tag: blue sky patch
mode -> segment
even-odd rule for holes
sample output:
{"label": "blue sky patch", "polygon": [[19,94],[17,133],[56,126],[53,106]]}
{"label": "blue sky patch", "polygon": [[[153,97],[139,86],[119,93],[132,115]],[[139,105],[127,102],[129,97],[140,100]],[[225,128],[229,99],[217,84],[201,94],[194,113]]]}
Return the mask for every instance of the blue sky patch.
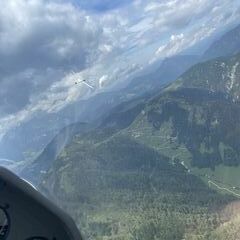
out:
{"label": "blue sky patch", "polygon": [[134,1],[132,0],[73,0],[75,4],[76,4],[82,8],[88,10],[90,10],[99,12],[103,12],[123,7],[125,5],[130,4]]}

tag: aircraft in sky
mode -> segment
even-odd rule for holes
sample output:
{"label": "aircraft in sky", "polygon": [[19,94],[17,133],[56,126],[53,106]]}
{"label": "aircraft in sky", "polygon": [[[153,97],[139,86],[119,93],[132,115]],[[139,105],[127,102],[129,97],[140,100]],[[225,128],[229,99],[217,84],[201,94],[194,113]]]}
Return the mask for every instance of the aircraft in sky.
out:
{"label": "aircraft in sky", "polygon": [[84,84],[91,89],[94,90],[94,88],[86,79],[80,80],[76,79],[79,77],[75,77],[78,75],[73,71],[71,71],[70,74],[75,80],[75,85],[82,84]]}
{"label": "aircraft in sky", "polygon": [[76,85],[79,84],[83,83],[84,84],[90,88],[93,89],[95,88],[91,85],[84,79],[85,80],[77,81],[75,83]]}

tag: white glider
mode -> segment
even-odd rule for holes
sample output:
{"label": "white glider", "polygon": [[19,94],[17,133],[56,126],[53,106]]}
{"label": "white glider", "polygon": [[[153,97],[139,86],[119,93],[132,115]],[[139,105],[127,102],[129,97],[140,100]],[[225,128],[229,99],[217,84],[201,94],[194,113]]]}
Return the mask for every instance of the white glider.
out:
{"label": "white glider", "polygon": [[87,80],[81,80],[83,81],[75,82],[75,84],[77,84],[82,83],[89,87],[89,88],[94,89],[94,87],[90,85],[90,84],[85,81]]}

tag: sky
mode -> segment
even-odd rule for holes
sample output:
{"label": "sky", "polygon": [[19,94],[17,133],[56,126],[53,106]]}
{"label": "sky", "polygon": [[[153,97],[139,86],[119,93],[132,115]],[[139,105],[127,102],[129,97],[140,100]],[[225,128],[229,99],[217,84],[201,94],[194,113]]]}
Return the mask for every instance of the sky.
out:
{"label": "sky", "polygon": [[[100,91],[105,91],[115,84],[125,80],[157,61],[179,53],[192,46],[237,23],[240,18],[240,0],[131,0],[16,0],[2,0],[0,11],[0,138],[10,129],[35,116],[40,112],[56,112],[79,99],[91,96]],[[83,84],[74,85],[74,81],[85,79],[94,86],[94,91]]]}

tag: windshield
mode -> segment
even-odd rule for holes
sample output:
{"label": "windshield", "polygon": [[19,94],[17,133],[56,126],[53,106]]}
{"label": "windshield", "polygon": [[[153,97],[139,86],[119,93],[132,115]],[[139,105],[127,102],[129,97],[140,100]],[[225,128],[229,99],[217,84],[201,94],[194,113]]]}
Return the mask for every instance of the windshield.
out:
{"label": "windshield", "polygon": [[[73,218],[85,240],[235,240],[240,238],[240,78],[240,2],[236,0],[111,0],[1,0],[0,20],[0,165],[14,172]],[[5,208],[0,206],[0,239],[6,239],[11,224]]]}

